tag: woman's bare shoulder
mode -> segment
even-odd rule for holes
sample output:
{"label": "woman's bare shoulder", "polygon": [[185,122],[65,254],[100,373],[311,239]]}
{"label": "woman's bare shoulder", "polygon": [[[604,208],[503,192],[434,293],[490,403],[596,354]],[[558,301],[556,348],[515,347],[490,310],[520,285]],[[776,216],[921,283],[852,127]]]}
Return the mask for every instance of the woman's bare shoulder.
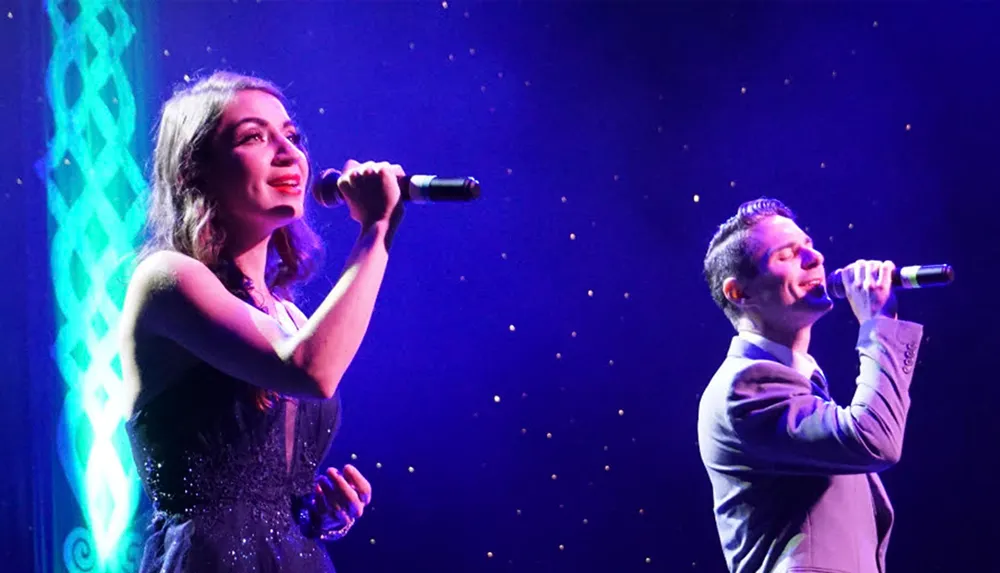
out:
{"label": "woman's bare shoulder", "polygon": [[129,283],[130,289],[141,290],[155,290],[175,287],[179,281],[191,276],[198,277],[206,274],[214,276],[212,272],[201,262],[185,254],[170,250],[161,250],[150,254],[142,259],[136,267]]}
{"label": "woman's bare shoulder", "polygon": [[160,336],[150,324],[150,317],[160,313],[156,306],[162,306],[166,299],[177,299],[168,295],[179,288],[189,275],[212,274],[207,267],[195,259],[175,251],[161,250],[144,257],[136,266],[130,278],[120,321],[120,351],[125,385],[129,392],[128,409],[129,413],[141,408],[171,384],[174,379],[199,361],[195,356],[175,342],[166,337]]}

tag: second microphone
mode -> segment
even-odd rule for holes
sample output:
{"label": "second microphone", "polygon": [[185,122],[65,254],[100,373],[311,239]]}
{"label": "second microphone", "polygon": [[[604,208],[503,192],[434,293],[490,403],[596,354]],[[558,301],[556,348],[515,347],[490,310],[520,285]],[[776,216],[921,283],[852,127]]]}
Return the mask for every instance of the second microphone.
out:
{"label": "second microphone", "polygon": [[[891,281],[892,286],[897,288],[912,289],[950,285],[954,278],[954,272],[951,266],[946,264],[936,264],[934,265],[917,265],[905,266],[895,269],[892,274]],[[846,298],[843,273],[839,270],[830,274],[827,280],[827,293],[836,298]]]}

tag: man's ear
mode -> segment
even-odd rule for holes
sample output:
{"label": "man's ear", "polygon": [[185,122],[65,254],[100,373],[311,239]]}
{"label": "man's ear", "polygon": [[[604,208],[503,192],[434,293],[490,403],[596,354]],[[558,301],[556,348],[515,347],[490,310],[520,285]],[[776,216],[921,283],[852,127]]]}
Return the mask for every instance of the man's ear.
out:
{"label": "man's ear", "polygon": [[722,290],[723,294],[728,301],[735,306],[742,309],[747,307],[748,301],[748,296],[743,286],[739,283],[735,277],[730,277],[725,279],[722,285]]}

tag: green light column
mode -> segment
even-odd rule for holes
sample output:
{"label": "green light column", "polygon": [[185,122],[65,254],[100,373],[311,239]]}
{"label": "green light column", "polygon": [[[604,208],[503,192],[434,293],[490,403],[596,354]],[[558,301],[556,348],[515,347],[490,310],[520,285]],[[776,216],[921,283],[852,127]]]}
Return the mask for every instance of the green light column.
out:
{"label": "green light column", "polygon": [[[72,528],[61,542],[64,563],[68,571],[121,571],[135,568],[137,539],[131,528],[141,493],[125,430],[124,390],[118,356],[117,328],[124,292],[128,256],[135,248],[143,222],[144,177],[132,153],[136,124],[136,99],[122,59],[137,32],[123,0],[81,0],[62,2],[46,2],[54,43],[47,73],[47,92],[54,134],[49,144],[45,172],[50,231],[50,259],[57,319],[54,355],[65,391],[60,418],[58,451],[60,463],[78,506],[83,525]],[[72,512],[74,507],[57,507],[56,512]]]}

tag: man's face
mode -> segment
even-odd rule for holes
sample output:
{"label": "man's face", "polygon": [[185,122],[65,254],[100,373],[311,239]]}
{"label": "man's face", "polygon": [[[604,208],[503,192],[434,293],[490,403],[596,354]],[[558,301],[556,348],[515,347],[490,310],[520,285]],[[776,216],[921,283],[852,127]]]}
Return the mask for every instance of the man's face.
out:
{"label": "man's face", "polygon": [[771,216],[757,223],[750,231],[749,239],[753,256],[760,273],[744,285],[745,302],[743,307],[767,324],[786,329],[797,329],[811,324],[832,308],[833,304],[826,291],[826,276],[822,254],[815,249],[811,238],[791,219],[781,216]]}

